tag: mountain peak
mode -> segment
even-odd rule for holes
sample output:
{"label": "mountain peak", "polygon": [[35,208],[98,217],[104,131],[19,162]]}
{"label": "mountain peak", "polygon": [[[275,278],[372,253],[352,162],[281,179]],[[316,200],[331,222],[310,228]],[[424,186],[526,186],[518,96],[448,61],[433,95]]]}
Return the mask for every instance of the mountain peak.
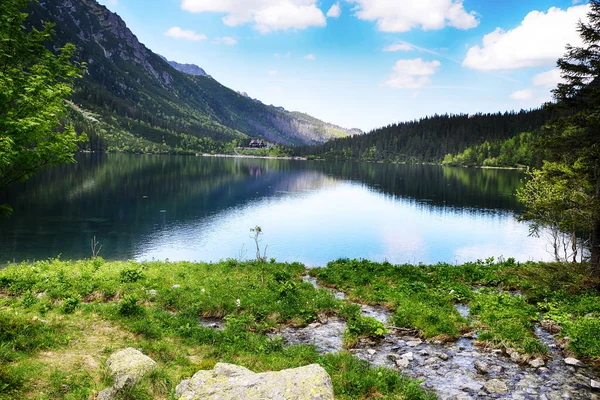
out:
{"label": "mountain peak", "polygon": [[201,76],[211,78],[213,77],[206,73],[204,69],[194,64],[180,63],[173,61],[168,60],[165,56],[159,55],[161,58],[174,68],[180,72],[195,76]]}

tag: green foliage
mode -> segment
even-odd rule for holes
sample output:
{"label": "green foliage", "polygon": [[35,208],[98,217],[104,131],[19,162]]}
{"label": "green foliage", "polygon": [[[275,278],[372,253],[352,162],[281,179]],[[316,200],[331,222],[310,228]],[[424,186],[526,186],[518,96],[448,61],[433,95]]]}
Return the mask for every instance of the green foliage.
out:
{"label": "green foliage", "polygon": [[525,352],[547,352],[533,333],[535,322],[539,320],[539,315],[535,306],[528,304],[523,296],[485,291],[476,294],[472,303],[471,314],[477,317],[480,328],[480,338],[499,346],[516,348]]}
{"label": "green foliage", "polygon": [[[541,187],[548,186],[557,191],[564,190],[563,195],[567,201],[575,203],[564,210],[552,210],[560,220],[559,229],[564,230],[561,224],[568,224],[571,232],[578,230],[590,234],[590,275],[600,283],[600,136],[598,132],[600,128],[600,92],[598,81],[600,74],[600,66],[597,61],[600,56],[600,0],[591,0],[587,21],[579,21],[578,30],[582,40],[583,47],[567,46],[565,55],[557,61],[563,80],[554,92],[558,107],[569,110],[571,115],[548,124],[543,131],[541,146],[546,150],[547,160],[553,164],[545,164],[539,176]],[[537,201],[528,207],[534,211],[544,205]]]}
{"label": "green foliage", "polygon": [[66,314],[70,314],[72,313],[76,310],[80,303],[80,301],[79,297],[73,296],[69,296],[63,300],[63,303],[61,308],[64,313]]}
{"label": "green foliage", "polygon": [[126,267],[119,273],[121,283],[134,283],[144,278],[144,276],[143,272],[136,268]]}
{"label": "green foliage", "polygon": [[133,295],[125,295],[125,297],[120,301],[118,309],[120,315],[127,316],[139,315],[145,310],[140,306],[137,296]]}
{"label": "green foliage", "polygon": [[366,337],[374,339],[378,339],[383,338],[384,335],[388,333],[388,330],[386,329],[384,324],[374,318],[358,316],[358,317],[348,320],[348,330],[350,334],[362,337]]}
{"label": "green foliage", "polygon": [[0,65],[4,65],[0,73],[0,191],[4,190],[8,185],[16,181],[26,180],[43,167],[62,163],[73,162],[73,154],[77,149],[77,143],[85,137],[78,138],[72,127],[61,125],[59,120],[65,109],[64,100],[72,94],[75,80],[81,76],[82,70],[81,66],[70,61],[76,49],[73,45],[66,45],[60,49],[58,55],[54,55],[48,48],[53,33],[51,24],[45,24],[42,30],[24,28],[24,22],[27,15],[21,11],[28,5],[28,0],[3,0],[0,18]]}
{"label": "green foliage", "polygon": [[537,145],[538,133],[523,132],[503,141],[488,141],[469,147],[462,152],[454,155],[448,153],[444,158],[441,164],[452,166],[472,166],[495,167],[521,167],[528,166],[532,167],[538,165],[542,155]]}
{"label": "green foliage", "polygon": [[[364,135],[336,139],[320,145],[300,147],[293,149],[296,155],[335,161],[366,161],[412,163],[439,163],[443,160],[453,165],[451,154],[465,153],[456,164],[463,165],[482,165],[486,158],[490,159],[489,164],[530,163],[530,134],[522,133],[536,130],[552,118],[561,113],[556,110],[548,109],[531,110],[515,113],[507,113],[464,115],[436,115],[418,120],[394,124],[374,130]],[[500,151],[503,155],[499,161],[491,161],[495,156]]]}

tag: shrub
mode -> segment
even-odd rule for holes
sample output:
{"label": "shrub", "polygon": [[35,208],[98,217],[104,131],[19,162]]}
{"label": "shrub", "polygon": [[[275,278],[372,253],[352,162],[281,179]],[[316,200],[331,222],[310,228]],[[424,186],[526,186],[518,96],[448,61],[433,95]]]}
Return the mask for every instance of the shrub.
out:
{"label": "shrub", "polygon": [[126,295],[120,302],[118,307],[118,311],[120,315],[127,316],[132,316],[141,314],[143,311],[143,307],[138,304],[138,298],[133,295]]}

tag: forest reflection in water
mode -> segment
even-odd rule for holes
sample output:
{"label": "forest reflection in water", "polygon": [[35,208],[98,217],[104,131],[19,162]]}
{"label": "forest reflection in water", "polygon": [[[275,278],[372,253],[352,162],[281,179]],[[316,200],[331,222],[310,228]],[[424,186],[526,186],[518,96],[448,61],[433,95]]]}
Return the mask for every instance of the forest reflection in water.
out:
{"label": "forest reflection in water", "polygon": [[159,259],[213,261],[242,256],[253,257],[249,228],[260,225],[265,233],[262,244],[269,246],[267,255],[281,261],[299,261],[314,266],[339,258],[365,258],[401,263],[459,262],[492,256],[514,257],[520,260],[549,258],[545,240],[528,237],[528,227],[514,218],[519,207],[513,195],[524,174],[518,171],[447,168],[436,166],[313,162],[253,159],[107,154],[80,154],[77,164],[51,169],[23,184],[14,187],[0,201],[14,206],[14,215],[0,222],[0,260],[43,259],[60,255],[64,259],[90,257],[90,239],[94,236],[104,245],[101,254],[105,259]]}

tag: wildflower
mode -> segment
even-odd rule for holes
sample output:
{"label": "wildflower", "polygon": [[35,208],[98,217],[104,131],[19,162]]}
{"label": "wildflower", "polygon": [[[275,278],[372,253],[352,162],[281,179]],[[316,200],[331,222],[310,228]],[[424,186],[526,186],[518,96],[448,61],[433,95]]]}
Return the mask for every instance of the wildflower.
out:
{"label": "wildflower", "polygon": [[202,295],[203,294],[205,293],[205,289],[203,287],[201,290]]}
{"label": "wildflower", "polygon": [[240,299],[237,299],[236,302],[236,307],[237,307],[239,308],[241,304],[241,303]]}

